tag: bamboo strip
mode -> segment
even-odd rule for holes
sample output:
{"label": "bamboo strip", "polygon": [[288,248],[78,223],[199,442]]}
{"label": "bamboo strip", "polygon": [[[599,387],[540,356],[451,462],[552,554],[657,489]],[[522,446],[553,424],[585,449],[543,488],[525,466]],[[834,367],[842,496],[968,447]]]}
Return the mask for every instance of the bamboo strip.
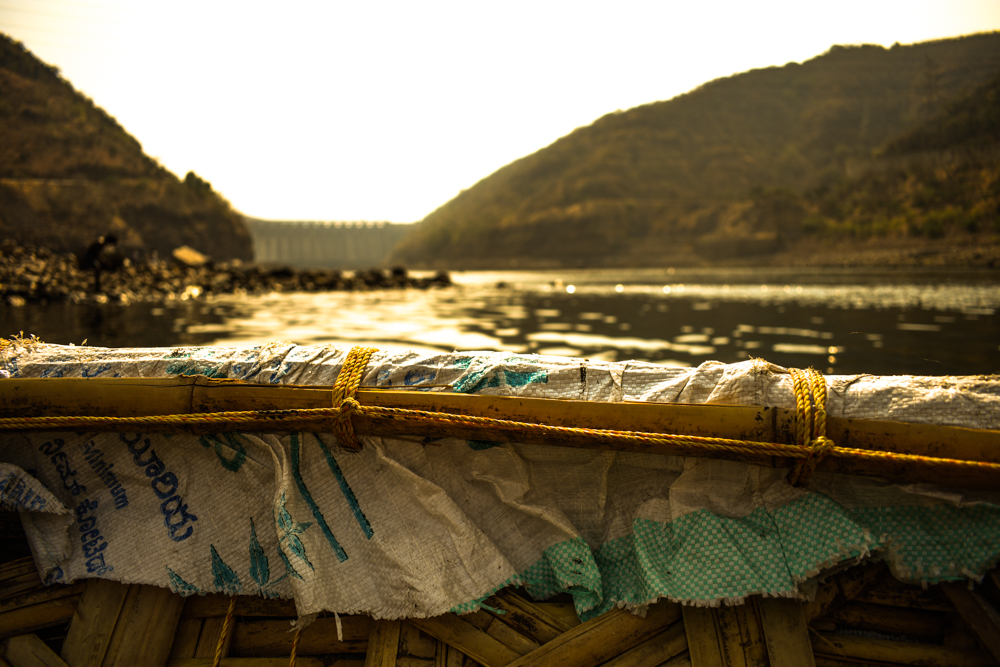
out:
{"label": "bamboo strip", "polygon": [[810,667],[814,665],[813,652],[808,639],[808,631],[802,605],[799,601],[786,598],[761,598],[759,602],[762,623],[771,667]]}
{"label": "bamboo strip", "polygon": [[[420,392],[359,390],[358,398],[364,405],[495,416],[581,428],[596,427],[658,433],[666,432],[764,441],[791,438],[792,411],[757,407],[630,403],[620,404]],[[0,407],[18,414],[80,414],[83,407],[95,414],[111,411],[117,416],[174,412],[184,398],[191,413],[233,407],[257,409],[315,405],[330,407],[328,389],[272,385],[244,385],[195,377],[164,379],[129,379],[73,378],[13,380],[0,384]],[[382,436],[423,435],[506,441],[680,455],[714,456],[774,467],[788,467],[791,460],[764,453],[695,450],[677,443],[605,442],[577,433],[526,433],[522,428],[450,422],[415,423],[408,420],[354,415],[353,420],[356,432]],[[917,424],[895,424],[829,418],[833,436],[840,427],[855,447],[888,450],[903,448],[915,455],[946,455],[954,459],[1000,462],[1000,431],[983,431]],[[880,475],[903,481],[929,482],[974,488],[996,485],[995,473],[987,469],[972,467],[942,470],[914,466],[912,461],[884,458],[859,460],[829,455],[820,465],[820,470],[850,474]],[[278,424],[264,417],[259,421],[244,421],[237,426],[224,420],[214,424],[142,426],[144,431],[276,430]],[[297,417],[294,421],[280,423],[280,430],[331,430],[332,416]],[[93,395],[102,394],[106,383],[113,383],[115,396],[122,400],[113,405],[95,405]],[[135,430],[135,425],[111,424],[114,430]],[[169,400],[159,401],[167,390],[177,394]]]}
{"label": "bamboo strip", "polygon": [[[775,408],[697,404],[644,403],[598,403],[568,400],[365,389],[358,390],[357,399],[364,405],[434,411],[585,428],[671,433],[765,441],[780,440],[794,432],[794,411]],[[134,416],[253,410],[293,410],[331,407],[331,387],[245,384],[196,376],[183,376],[174,378],[88,378],[12,379],[0,385],[0,417],[57,415]],[[999,432],[921,424],[828,417],[828,436],[842,446],[900,452],[901,442],[911,454],[1000,462],[1000,436]]]}
{"label": "bamboo strip", "polygon": [[36,579],[41,584],[41,580],[38,576],[38,570],[35,566],[35,559],[30,556],[26,556],[0,565],[0,597],[7,597],[7,582],[16,580],[27,575],[34,574]]}
{"label": "bamboo strip", "polygon": [[186,659],[196,657],[196,651],[204,622],[203,618],[182,618],[176,632],[169,657],[170,660],[182,658]]}
{"label": "bamboo strip", "polygon": [[462,620],[466,621],[496,640],[519,655],[523,655],[537,649],[540,643],[533,640],[502,621],[502,616],[494,615],[484,611],[480,610],[475,612],[462,615]]}
{"label": "bamboo strip", "polygon": [[446,645],[447,647],[447,663],[448,667],[482,667],[482,664],[453,647]]}
{"label": "bamboo strip", "polygon": [[878,580],[856,598],[856,601],[896,607],[902,607],[932,611],[947,612],[954,612],[954,607],[943,593],[939,586],[932,586],[925,591],[917,585],[906,584],[895,579],[890,574]]}
{"label": "bamboo strip", "polygon": [[[220,667],[289,667],[289,657],[281,658],[223,658],[220,662]],[[176,658],[167,661],[167,667],[211,667],[213,663],[213,658]],[[298,657],[296,663],[296,667],[324,667],[324,662],[318,658]]]}
{"label": "bamboo strip", "polygon": [[950,622],[945,630],[942,645],[954,648],[974,650],[979,650],[981,645],[977,635],[963,617],[956,612],[949,615],[950,617]]}
{"label": "bamboo strip", "polygon": [[960,582],[947,582],[940,585],[942,590],[954,605],[959,614],[967,622],[994,660],[1000,663],[1000,615],[984,597],[976,591],[971,591]]}
{"label": "bamboo strip", "polygon": [[657,667],[665,661],[678,655],[687,649],[687,639],[683,623],[674,623],[667,630],[640,644],[622,653],[605,663],[600,667]]}
{"label": "bamboo strip", "polygon": [[415,626],[404,621],[401,626],[397,664],[404,662],[408,659],[434,661],[438,651],[438,640],[425,633]]}
{"label": "bamboo strip", "polygon": [[41,581],[32,557],[28,556],[0,565],[0,598],[5,598],[18,593],[15,586],[27,581],[32,582],[36,585],[40,585]]}
{"label": "bamboo strip", "polygon": [[881,581],[893,578],[884,563],[878,562],[853,567],[832,577],[819,588],[813,601],[805,603],[803,609],[806,623],[822,618],[833,610],[837,609],[861,595]]}
{"label": "bamboo strip", "polygon": [[761,598],[757,596],[750,596],[744,605],[734,607],[739,625],[745,657],[748,667],[769,667],[768,653],[761,616],[760,606]]}
{"label": "bamboo strip", "polygon": [[439,641],[438,644],[439,649],[436,655],[435,667],[478,667],[480,664],[456,649],[443,642]]}
{"label": "bamboo strip", "polygon": [[4,649],[4,643],[0,641],[0,667],[14,667],[9,663],[2,657]]}
{"label": "bamboo strip", "polygon": [[[297,655],[315,655],[331,653],[363,653],[367,651],[369,635],[372,621],[369,616],[341,616],[343,641],[338,641],[335,617],[320,617],[302,631]],[[236,657],[274,657],[290,655],[294,633],[289,632],[290,626],[288,620],[237,622],[229,654]]]}
{"label": "bamboo strip", "polygon": [[80,598],[75,596],[45,602],[12,610],[0,615],[0,639],[32,632],[53,626],[62,625],[70,621]]}
{"label": "bamboo strip", "polygon": [[100,667],[104,659],[115,626],[129,590],[129,586],[115,581],[100,579],[87,580],[85,591],[76,612],[73,616],[61,652],[63,659],[73,667]]}
{"label": "bamboo strip", "polygon": [[706,607],[684,606],[682,609],[683,619],[690,655],[692,663],[698,667],[728,667],[724,660],[718,631],[714,615],[711,608]]}
{"label": "bamboo strip", "polygon": [[10,638],[4,642],[5,646],[2,652],[7,661],[14,667],[68,667],[66,663],[45,644],[37,635],[27,634]]}
{"label": "bamboo strip", "polygon": [[86,587],[86,583],[66,584],[55,584],[43,587],[39,582],[38,588],[0,601],[0,614],[19,608],[62,598],[82,595]]}
{"label": "bamboo strip", "polygon": [[573,603],[545,602],[538,602],[534,605],[547,614],[568,630],[581,624]]}
{"label": "bamboo strip", "polygon": [[815,655],[833,658],[849,658],[907,665],[913,664],[925,667],[994,667],[994,663],[990,656],[982,652],[925,644],[919,644],[851,636],[839,634],[814,632],[810,635]]}
{"label": "bamboo strip", "polygon": [[843,625],[888,633],[906,635],[913,637],[940,639],[943,635],[948,622],[946,615],[939,612],[893,607],[866,603],[852,602],[827,614],[825,618]]}
{"label": "bamboo strip", "polygon": [[864,661],[847,658],[836,658],[822,654],[815,654],[815,661],[816,667],[896,667],[897,663],[891,663]]}
{"label": "bamboo strip", "polygon": [[805,602],[803,607],[804,613],[807,623],[810,623],[817,619],[824,617],[834,606],[845,602],[840,595],[840,592],[835,580],[831,578],[819,586],[812,601]]}
{"label": "bamboo strip", "polygon": [[36,570],[32,560],[28,558],[31,563],[31,571],[15,574],[0,581],[0,599],[5,601],[10,599],[41,588],[43,584]]}
{"label": "bamboo strip", "polygon": [[166,664],[185,600],[168,589],[150,585],[131,585],[108,644],[102,667],[128,667],[140,664],[150,667],[161,667]]}
{"label": "bamboo strip", "polygon": [[[272,385],[244,385],[198,377],[183,377],[166,379],[96,378],[22,379],[0,384],[0,417],[65,416],[79,415],[121,417],[237,411],[331,408],[331,388]],[[363,405],[444,412],[452,414],[506,418],[510,420],[587,428],[685,433],[693,435],[768,440],[774,435],[773,418],[764,407],[631,403],[617,404],[543,399],[361,389],[356,396]],[[213,425],[144,425],[143,431],[275,430],[275,423],[264,420],[240,425],[221,423]],[[356,430],[374,435],[390,435],[413,432],[396,424],[371,424],[367,418],[354,416]],[[280,424],[282,430],[332,430],[332,417],[305,418]],[[136,426],[88,425],[88,430],[135,430]],[[96,402],[94,396],[108,394],[107,402]]]}
{"label": "bamboo strip", "polygon": [[725,663],[728,667],[750,667],[746,658],[740,624],[737,615],[737,608],[730,606],[722,606],[712,609],[712,612],[718,635],[719,643]]}
{"label": "bamboo strip", "polygon": [[524,667],[542,665],[549,667],[593,667],[604,662],[658,634],[667,627],[677,622],[681,616],[680,605],[664,600],[649,607],[645,619],[622,609],[615,609],[580,625],[510,664],[508,667]]}
{"label": "bamboo strip", "polygon": [[[225,616],[214,616],[203,619],[201,628],[192,658],[214,658],[219,639],[225,624]],[[224,640],[222,653],[223,657],[228,656],[232,644],[233,632]]]}
{"label": "bamboo strip", "polygon": [[[64,416],[81,415],[124,417],[234,411],[313,409],[332,407],[332,387],[246,384],[195,376],[183,376],[172,378],[77,378],[13,379],[0,383],[0,417]],[[597,403],[551,399],[472,395],[437,392],[378,390],[360,388],[356,398],[363,405],[434,411],[585,428],[666,432],[756,440],[770,440],[774,435],[772,414],[757,407],[643,403]]]}
{"label": "bamboo strip", "polygon": [[432,618],[408,619],[411,623],[430,635],[453,647],[487,667],[504,667],[521,656],[517,653],[456,615],[451,613]]}
{"label": "bamboo strip", "polygon": [[[236,606],[235,615],[239,617],[297,616],[294,600],[276,599],[269,599],[256,596],[236,596]],[[183,615],[186,618],[203,618],[223,616],[228,612],[229,596],[217,594],[191,596],[186,599]]]}
{"label": "bamboo strip", "polygon": [[395,667],[400,642],[401,620],[378,620],[372,622],[368,640],[368,645],[365,663],[365,667]]}
{"label": "bamboo strip", "polygon": [[540,645],[552,640],[573,627],[570,623],[550,615],[544,609],[508,590],[501,590],[487,600],[486,604],[503,613],[494,616],[521,635]]}
{"label": "bamboo strip", "polygon": [[660,667],[693,667],[689,651],[685,650],[658,666]]}

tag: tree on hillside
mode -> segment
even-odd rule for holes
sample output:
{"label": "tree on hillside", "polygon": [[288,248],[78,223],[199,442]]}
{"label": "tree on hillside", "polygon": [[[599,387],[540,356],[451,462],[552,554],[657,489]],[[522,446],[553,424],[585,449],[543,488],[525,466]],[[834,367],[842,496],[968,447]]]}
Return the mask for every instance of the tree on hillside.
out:
{"label": "tree on hillside", "polygon": [[189,171],[184,178],[184,184],[193,191],[200,194],[208,194],[213,191],[210,183],[202,179],[194,171]]}

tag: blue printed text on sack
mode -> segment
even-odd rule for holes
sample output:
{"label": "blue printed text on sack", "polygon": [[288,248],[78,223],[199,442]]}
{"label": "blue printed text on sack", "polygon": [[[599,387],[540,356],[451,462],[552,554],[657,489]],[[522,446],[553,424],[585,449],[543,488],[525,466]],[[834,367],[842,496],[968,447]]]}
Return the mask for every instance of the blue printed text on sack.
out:
{"label": "blue printed text on sack", "polygon": [[111,571],[115,568],[106,564],[104,552],[108,545],[97,526],[97,514],[87,514],[98,507],[98,500],[89,501],[85,499],[76,507],[76,514],[84,556],[88,574],[93,574],[97,576],[102,576],[107,572]]}
{"label": "blue printed text on sack", "polygon": [[[151,487],[157,498],[163,501],[160,508],[169,537],[174,541],[182,541],[190,537],[194,532],[193,523],[197,521],[198,517],[188,512],[188,507],[181,496],[176,493],[179,485],[178,477],[174,472],[167,470],[165,464],[151,447],[150,439],[137,434],[132,439],[126,434],[121,434],[120,439],[126,444],[135,464],[144,470],[146,477],[151,478]],[[136,446],[141,440],[142,446]]]}
{"label": "blue printed text on sack", "polygon": [[76,476],[77,472],[71,468],[66,453],[62,451],[65,443],[62,439],[55,439],[52,441],[48,441],[39,446],[39,450],[46,456],[50,457],[50,461],[61,478],[64,488],[68,490],[75,496],[86,491],[86,487],[73,478]]}
{"label": "blue printed text on sack", "polygon": [[111,493],[116,510],[129,506],[126,490],[111,469],[116,465],[104,461],[102,452],[96,448],[95,444],[93,440],[84,444],[83,450],[85,459],[99,478],[107,487]]}

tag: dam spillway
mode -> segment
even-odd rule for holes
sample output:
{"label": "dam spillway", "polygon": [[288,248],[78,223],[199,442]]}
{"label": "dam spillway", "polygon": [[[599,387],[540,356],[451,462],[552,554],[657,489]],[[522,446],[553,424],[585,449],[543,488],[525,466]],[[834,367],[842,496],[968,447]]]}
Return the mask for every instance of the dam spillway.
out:
{"label": "dam spillway", "polygon": [[365,269],[383,265],[395,245],[414,229],[416,225],[381,222],[326,222],[304,221],[269,221],[246,217],[245,222],[253,238],[255,261],[262,264],[278,264],[304,268]]}

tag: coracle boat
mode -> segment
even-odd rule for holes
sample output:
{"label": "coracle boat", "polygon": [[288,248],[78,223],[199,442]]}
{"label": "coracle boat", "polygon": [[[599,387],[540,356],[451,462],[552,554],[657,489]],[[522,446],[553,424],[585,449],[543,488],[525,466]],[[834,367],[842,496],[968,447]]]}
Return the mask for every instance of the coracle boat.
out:
{"label": "coracle boat", "polygon": [[493,352],[407,353],[276,343],[250,348],[99,349],[16,339],[0,348],[0,468],[3,507],[17,510],[31,556],[0,566],[0,631],[7,663],[89,665],[541,665],[992,665],[1000,661],[1000,438],[1000,377],[909,377],[835,376],[779,367],[762,360],[681,368]]}

